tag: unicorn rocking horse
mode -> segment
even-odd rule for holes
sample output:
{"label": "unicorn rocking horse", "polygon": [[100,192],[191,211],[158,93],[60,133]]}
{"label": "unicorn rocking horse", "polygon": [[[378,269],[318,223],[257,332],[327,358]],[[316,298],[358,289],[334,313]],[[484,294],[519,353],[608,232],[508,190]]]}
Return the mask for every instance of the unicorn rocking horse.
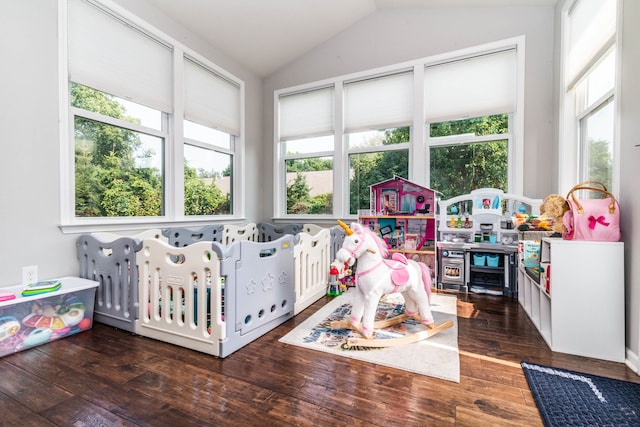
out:
{"label": "unicorn rocking horse", "polygon": [[[453,322],[449,321],[436,325],[430,308],[431,286],[431,276],[428,268],[424,263],[408,260],[403,254],[395,253],[387,260],[388,252],[386,244],[368,228],[353,222],[350,227],[343,222],[337,220],[347,235],[341,248],[336,254],[337,260],[352,265],[358,260],[356,272],[356,294],[348,321],[332,322],[331,328],[349,328],[358,331],[365,339],[352,338],[347,340],[347,346],[352,347],[358,346],[367,347],[389,347],[423,340],[453,326]],[[405,301],[405,314],[379,322],[374,322],[375,316],[380,298],[384,295],[400,291]],[[398,338],[382,339],[372,339],[375,328],[383,328],[402,322],[408,318],[413,318],[427,326],[426,330]]]}

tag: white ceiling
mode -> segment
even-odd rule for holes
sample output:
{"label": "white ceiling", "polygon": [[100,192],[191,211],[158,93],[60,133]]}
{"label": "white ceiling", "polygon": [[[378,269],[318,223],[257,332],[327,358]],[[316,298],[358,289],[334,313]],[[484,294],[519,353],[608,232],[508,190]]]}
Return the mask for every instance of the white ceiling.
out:
{"label": "white ceiling", "polygon": [[554,6],[558,0],[149,0],[150,4],[259,76],[267,76],[293,60],[326,41],[368,15],[381,10],[403,8],[487,7],[510,6]]}

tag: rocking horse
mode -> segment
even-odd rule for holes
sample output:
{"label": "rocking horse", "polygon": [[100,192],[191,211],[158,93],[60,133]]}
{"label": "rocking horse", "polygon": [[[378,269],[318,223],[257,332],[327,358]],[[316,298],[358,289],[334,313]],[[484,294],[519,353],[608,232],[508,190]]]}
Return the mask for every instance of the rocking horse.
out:
{"label": "rocking horse", "polygon": [[[350,227],[338,219],[339,225],[344,229],[347,235],[341,248],[336,253],[337,260],[352,265],[358,260],[356,275],[356,294],[348,321],[332,322],[331,328],[349,328],[358,331],[364,338],[352,338],[347,340],[348,347],[390,347],[419,341],[430,337],[454,325],[451,320],[436,325],[430,308],[431,286],[431,277],[428,267],[423,263],[410,260],[400,253],[395,253],[388,259],[388,250],[384,241],[377,236],[369,229],[357,223],[352,223]],[[374,322],[378,302],[383,295],[397,292],[401,293],[405,301],[405,314],[384,321]],[[399,338],[383,339],[372,339],[374,330],[400,323],[408,318],[412,318],[427,326],[426,330]]]}

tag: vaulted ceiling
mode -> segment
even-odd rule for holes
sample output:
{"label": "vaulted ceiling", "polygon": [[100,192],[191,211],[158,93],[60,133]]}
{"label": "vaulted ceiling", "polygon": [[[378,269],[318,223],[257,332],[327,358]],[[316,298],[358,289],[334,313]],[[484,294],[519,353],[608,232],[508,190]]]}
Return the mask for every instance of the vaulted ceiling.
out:
{"label": "vaulted ceiling", "polygon": [[484,7],[517,6],[554,6],[558,0],[153,0],[149,3],[222,52],[261,77],[267,76],[293,60],[338,34],[355,23],[371,14],[387,9]]}

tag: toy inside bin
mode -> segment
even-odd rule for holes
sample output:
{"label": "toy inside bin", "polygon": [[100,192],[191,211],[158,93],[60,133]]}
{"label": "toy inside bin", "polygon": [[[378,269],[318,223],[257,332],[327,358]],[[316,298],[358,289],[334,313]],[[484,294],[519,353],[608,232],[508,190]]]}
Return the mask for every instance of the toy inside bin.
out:
{"label": "toy inside bin", "polygon": [[486,257],[487,257],[486,262],[487,262],[487,266],[492,267],[498,267],[499,265],[499,259],[500,255],[498,254],[487,254]]}
{"label": "toy inside bin", "polygon": [[473,264],[476,266],[484,266],[486,261],[486,255],[484,254],[475,254],[474,252],[473,257]]}
{"label": "toy inside bin", "polygon": [[93,323],[93,313],[96,290],[99,282],[73,277],[67,277],[56,280],[62,284],[57,290],[28,296],[22,295],[23,286],[19,285],[3,288],[4,293],[14,294],[15,298],[0,302],[0,357],[59,339],[91,328]]}

